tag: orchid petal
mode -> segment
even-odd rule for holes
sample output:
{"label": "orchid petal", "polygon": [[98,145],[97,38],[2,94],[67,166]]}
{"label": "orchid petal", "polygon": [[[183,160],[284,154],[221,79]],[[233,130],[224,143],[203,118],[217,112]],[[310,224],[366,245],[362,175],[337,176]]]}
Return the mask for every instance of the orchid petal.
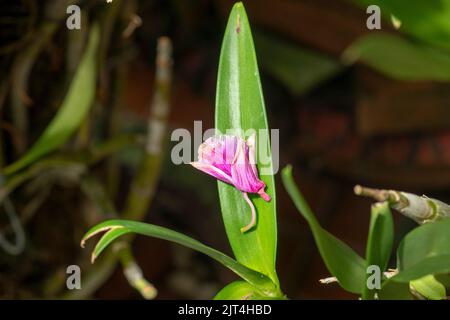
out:
{"label": "orchid petal", "polygon": [[244,140],[238,142],[238,145],[236,151],[235,160],[231,168],[231,176],[234,186],[238,189],[244,192],[257,193],[265,184],[260,180],[251,167],[249,163],[248,154],[248,147]]}
{"label": "orchid petal", "polygon": [[220,180],[230,184],[242,192],[257,193],[266,201],[270,201],[270,196],[264,191],[265,187],[265,183],[259,179],[258,172],[256,165],[256,134],[252,133],[246,141],[238,136],[226,135],[217,135],[209,138],[201,144],[198,150],[198,155],[199,161],[190,163],[196,168]]}
{"label": "orchid petal", "polygon": [[247,139],[247,143],[249,151],[249,160],[250,166],[255,176],[258,176],[258,174],[256,166],[256,134],[254,133]]}
{"label": "orchid petal", "polygon": [[231,177],[221,170],[209,164],[198,162],[191,162],[190,164],[197,169],[198,169],[218,179],[227,183],[233,184]]}

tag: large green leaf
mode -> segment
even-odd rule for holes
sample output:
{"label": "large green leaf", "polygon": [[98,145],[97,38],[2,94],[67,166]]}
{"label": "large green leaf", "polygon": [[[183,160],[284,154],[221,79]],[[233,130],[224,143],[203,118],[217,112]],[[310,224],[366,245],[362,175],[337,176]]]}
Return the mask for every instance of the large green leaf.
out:
{"label": "large green leaf", "polygon": [[223,288],[214,298],[214,300],[283,300],[288,299],[283,295],[269,296],[247,282],[243,281],[234,281]]}
{"label": "large green leaf", "polygon": [[413,300],[414,298],[410,291],[409,283],[402,283],[388,280],[383,283],[381,289],[378,293],[378,298],[382,300]]}
{"label": "large green leaf", "polygon": [[432,275],[428,275],[421,278],[410,282],[411,287],[424,297],[431,300],[439,300],[446,299],[446,290],[445,286],[441,283]]}
{"label": "large green leaf", "polygon": [[444,218],[439,221],[425,224],[415,229],[406,235],[401,242],[397,251],[397,261],[399,273],[390,279],[392,281],[403,282],[407,282],[421,278],[428,275],[433,275],[437,274],[450,273],[450,218]]}
{"label": "large green leaf", "polygon": [[198,251],[205,254],[214,259],[237,274],[242,278],[265,294],[269,296],[278,294],[277,289],[271,279],[266,276],[243,265],[226,255],[218,251],[203,244],[196,240],[175,231],[162,227],[146,223],[126,220],[108,220],[93,227],[86,233],[81,242],[81,246],[84,247],[85,241],[98,233],[105,232],[101,239],[97,243],[92,254],[92,263],[103,252],[112,241],[123,235],[130,233],[135,233],[166,240],[180,244]]}
{"label": "large green leaf", "polygon": [[304,198],[295,184],[292,175],[292,166],[286,166],[282,172],[282,180],[285,187],[298,210],[307,221],[313,234],[320,253],[330,273],[337,278],[340,285],[347,291],[358,294],[362,292],[365,284],[366,274],[366,262],[347,245],[322,228]]}
{"label": "large green leaf", "polygon": [[343,68],[339,61],[333,58],[300,46],[292,44],[277,37],[273,37],[258,31],[255,35],[256,52],[257,51],[261,67],[268,73],[283,83],[293,94],[300,95],[308,92],[324,82],[337,75]]}
{"label": "large green leaf", "polygon": [[[257,136],[257,145],[260,138],[259,133],[268,134],[268,128],[262,91],[252,37],[246,13],[242,3],[236,3],[232,9],[223,40],[220,58],[217,84],[215,121],[216,127],[221,133],[225,133],[229,130],[241,130],[246,131],[250,129],[256,130]],[[267,185],[266,192],[271,196],[271,201],[267,202],[256,196],[250,196],[255,206],[258,218],[256,227],[243,234],[239,229],[248,224],[250,217],[250,210],[241,193],[234,187],[219,181],[218,185],[222,214],[227,234],[234,254],[239,262],[270,277],[278,285],[278,280],[275,268],[277,237],[275,184],[274,184],[273,174],[259,176]],[[265,169],[271,169],[272,162],[264,164]],[[258,158],[259,173],[261,173],[261,164]]]}
{"label": "large green leaf", "polygon": [[214,298],[214,300],[248,300],[253,298],[256,296],[261,295],[256,288],[251,285],[247,282],[243,281],[234,281],[223,288]]}
{"label": "large green leaf", "polygon": [[360,4],[365,8],[370,5],[379,5],[382,15],[389,19],[393,16],[401,22],[400,30],[409,34],[423,41],[436,46],[440,46],[450,49],[450,0],[438,0],[416,1],[412,2],[403,0],[352,0]]}
{"label": "large green leaf", "polygon": [[[387,201],[382,203],[377,203],[372,206],[370,224],[367,244],[366,253],[366,260],[367,264],[366,268],[369,266],[374,265],[379,267],[382,273],[386,270],[392,250],[394,234],[394,229],[392,215]],[[370,290],[366,284],[369,274],[367,274],[365,283],[363,285],[364,289],[362,295],[362,299],[371,299],[375,298],[376,290]]]}
{"label": "large green leaf", "polygon": [[399,36],[389,34],[378,33],[365,36],[354,42],[343,54],[343,59],[352,62],[359,60],[378,71],[385,74],[390,77],[402,80],[409,80],[414,81],[423,80],[450,81],[450,53],[440,51],[422,44],[414,43]]}
{"label": "large green leaf", "polygon": [[9,175],[14,173],[22,169],[41,157],[54,150],[66,142],[82,122],[94,100],[95,94],[97,72],[96,65],[97,52],[99,43],[99,30],[98,26],[94,25],[91,31],[86,49],[64,100],[56,115],[36,142],[21,158],[4,169],[4,174]]}

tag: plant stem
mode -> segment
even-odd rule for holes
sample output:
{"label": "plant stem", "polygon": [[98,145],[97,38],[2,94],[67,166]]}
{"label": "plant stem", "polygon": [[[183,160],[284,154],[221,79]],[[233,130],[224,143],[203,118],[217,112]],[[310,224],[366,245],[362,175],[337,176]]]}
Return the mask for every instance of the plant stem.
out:
{"label": "plant stem", "polygon": [[441,218],[450,216],[450,206],[442,201],[424,196],[420,196],[405,192],[393,190],[375,189],[357,185],[354,189],[355,194],[372,198],[379,202],[386,201],[388,202],[390,207],[420,224],[435,221]]}
{"label": "plant stem", "polygon": [[142,220],[142,219],[150,205],[158,179],[160,174],[167,123],[167,119],[170,109],[169,110],[172,64],[171,55],[172,47],[170,39],[166,37],[161,37],[158,41],[156,64],[155,90],[152,103],[150,109],[150,115],[148,121],[148,128],[145,154],[140,164],[132,184],[122,216],[123,219]]}

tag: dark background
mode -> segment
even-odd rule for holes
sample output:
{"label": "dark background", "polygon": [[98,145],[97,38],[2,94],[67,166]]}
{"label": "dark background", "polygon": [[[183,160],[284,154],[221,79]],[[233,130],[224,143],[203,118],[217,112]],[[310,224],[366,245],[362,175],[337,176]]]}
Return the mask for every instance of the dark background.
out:
{"label": "dark background", "polygon": [[[363,256],[370,214],[370,201],[353,195],[354,184],[404,190],[433,196],[445,201],[450,180],[450,129],[449,89],[445,83],[430,81],[402,81],[394,79],[362,63],[347,66],[341,60],[342,52],[357,39],[368,33],[384,32],[399,34],[386,19],[382,21],[382,30],[367,30],[365,10],[348,1],[304,0],[250,0],[244,2],[254,34],[270,128],[280,129],[280,168],[289,163],[293,165],[296,181],[324,227]],[[118,110],[121,126],[137,132],[144,132],[153,90],[156,39],[164,34],[172,39],[174,64],[169,133],[176,128],[193,129],[193,120],[202,120],[204,130],[213,127],[215,84],[221,41],[232,1],[182,0],[160,1],[114,1],[115,5],[123,6],[111,28],[111,41],[104,57],[107,68],[100,77],[96,112],[89,114],[95,123],[105,121],[115,96],[124,93]],[[45,9],[52,1],[2,1],[0,5],[0,102],[3,164],[12,162],[36,139],[54,114],[71,71],[67,53],[69,40],[64,21],[66,14]],[[19,255],[10,255],[0,250],[0,297],[12,299],[62,297],[66,265],[81,263],[88,269],[87,254],[78,247],[79,238],[90,224],[88,217],[89,203],[80,193],[77,182],[55,181],[40,204],[23,222],[27,237],[25,248]],[[215,248],[231,254],[222,223],[215,180],[186,165],[175,166],[170,160],[169,142],[157,188],[145,220],[183,232]],[[147,279],[159,289],[158,299],[210,299],[225,285],[235,279],[234,274],[201,254],[164,241],[138,236],[133,244],[133,251]],[[319,279],[329,276],[315,245],[309,228],[292,203],[276,175],[279,236],[277,268],[283,292],[291,299],[344,299],[356,297],[343,291],[337,284],[321,285]],[[22,143],[10,116],[14,103],[11,91],[17,71],[14,67],[17,57],[31,47],[33,40],[43,36],[40,27],[45,21],[54,21],[58,26],[32,61],[25,97],[29,122],[28,134]],[[116,266],[111,277],[99,283],[94,294],[80,297],[107,299],[140,299],[140,294],[127,284],[120,266]],[[140,154],[134,148],[119,160],[117,192],[113,201],[118,207],[122,206]],[[103,1],[78,1],[88,24],[101,19],[108,5]],[[26,184],[11,195],[19,214],[35,198],[36,192],[28,193]],[[396,213],[395,224],[397,241],[415,224]],[[143,22],[128,39],[122,40],[121,33],[129,23],[131,14],[137,14]],[[105,164],[101,163],[91,168],[101,179],[105,178]],[[122,66],[123,92],[114,86]],[[316,64],[302,61],[303,52],[317,59]],[[295,52],[283,56],[276,49],[286,47]],[[1,216],[2,230],[7,233],[8,220]],[[97,133],[95,140],[103,138],[100,124]],[[287,66],[293,73],[277,72]],[[301,78],[309,84],[303,86],[296,81]],[[303,63],[310,68],[296,68]]]}

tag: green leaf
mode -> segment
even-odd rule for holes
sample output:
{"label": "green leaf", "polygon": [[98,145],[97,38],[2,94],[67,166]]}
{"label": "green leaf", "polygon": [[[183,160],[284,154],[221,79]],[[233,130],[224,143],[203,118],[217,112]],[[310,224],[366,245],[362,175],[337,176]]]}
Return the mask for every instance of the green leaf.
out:
{"label": "green leaf", "polygon": [[428,223],[416,228],[406,235],[401,242],[397,251],[397,261],[399,273],[395,276],[389,280],[400,282],[407,282],[421,278],[428,275],[450,273],[450,218],[444,218],[434,223]]}
{"label": "green leaf", "polygon": [[[219,64],[217,84],[215,121],[217,130],[224,134],[229,130],[235,130],[244,132],[250,129],[256,130],[257,136],[257,146],[262,133],[269,137],[263,96],[252,37],[246,13],[242,3],[236,3],[231,12],[223,40]],[[260,177],[266,184],[266,192],[271,196],[271,202],[266,202],[257,196],[250,196],[257,212],[257,226],[245,233],[241,233],[240,228],[248,224],[250,217],[250,208],[243,198],[242,193],[232,186],[219,181],[218,185],[222,214],[228,238],[235,256],[239,262],[270,277],[274,283],[278,285],[278,279],[275,268],[277,237],[275,184],[274,183],[273,174],[261,175],[261,168],[272,172],[272,161],[262,164],[258,156],[257,162]]]}
{"label": "green leaf", "polygon": [[284,300],[287,298],[283,295],[273,296],[268,296],[263,292],[262,292],[247,282],[243,281],[234,281],[223,288],[214,298],[214,300]]}
{"label": "green leaf", "polygon": [[409,283],[403,283],[387,280],[382,285],[381,289],[378,293],[378,298],[381,300],[413,300],[414,298],[410,291]]}
{"label": "green leaf", "polygon": [[450,53],[439,51],[433,48],[411,42],[398,36],[387,34],[378,33],[368,35],[361,38],[354,42],[343,54],[343,59],[349,62],[361,61],[378,71],[390,77],[402,80],[418,81],[423,80],[450,81]]}
{"label": "green leaf", "polygon": [[268,73],[283,83],[293,94],[298,95],[305,94],[327,80],[337,75],[343,68],[339,61],[325,55],[300,46],[291,44],[276,37],[269,36],[261,32],[256,32],[255,37],[256,51],[257,51],[261,67]]}
{"label": "green leaf", "polygon": [[439,300],[446,299],[446,290],[445,286],[441,283],[432,275],[428,275],[424,277],[416,280],[411,281],[410,286],[415,290],[421,295],[426,298],[432,300]]}
{"label": "green leaf", "polygon": [[79,126],[93,103],[95,95],[97,70],[96,69],[96,61],[99,42],[99,29],[97,25],[93,25],[86,49],[63,103],[54,117],[43,133],[32,147],[19,159],[4,169],[4,174],[10,175],[22,169],[41,157],[49,153],[65,143]]}
{"label": "green leaf", "polygon": [[[385,290],[385,288],[396,287],[403,288],[402,292],[406,292],[405,287],[410,285],[418,292],[427,298],[432,299],[443,296],[447,277],[445,274],[450,272],[450,247],[448,244],[450,241],[450,218],[444,218],[435,222],[425,224],[415,229],[406,235],[401,242],[397,251],[397,261],[399,273],[385,282],[380,293],[380,298],[386,297],[385,291],[397,293],[401,290]],[[433,275],[436,281],[429,277]]]}
{"label": "green leaf", "polygon": [[134,233],[166,240],[180,244],[198,251],[205,254],[214,259],[237,274],[243,279],[257,288],[266,295],[272,295],[277,294],[274,283],[266,276],[243,265],[226,255],[216,250],[205,245],[194,239],[182,234],[166,228],[150,224],[126,220],[108,220],[93,227],[85,234],[81,242],[83,248],[86,240],[99,233],[106,232],[99,241],[92,252],[92,263],[101,254],[112,241],[123,235],[130,233]]}
{"label": "green leaf", "polygon": [[[372,206],[370,224],[366,252],[366,262],[367,260],[366,271],[368,266],[375,265],[379,267],[382,273],[386,270],[392,250],[394,234],[393,220],[389,206],[387,202],[377,203]],[[367,285],[366,285],[369,274],[367,274],[365,282],[363,284],[364,289],[362,293],[362,299],[374,299],[375,297],[376,290],[369,290]]]}
{"label": "green leaf", "polygon": [[214,300],[248,300],[260,294],[257,289],[251,285],[247,282],[243,281],[234,281],[223,288],[214,298]]}
{"label": "green leaf", "polygon": [[450,49],[450,0],[415,1],[413,6],[410,2],[402,0],[352,0],[358,3],[365,9],[370,5],[379,5],[382,15],[389,19],[392,15],[401,22],[400,30],[434,46],[440,46],[447,49]]}
{"label": "green leaf", "polygon": [[322,228],[309,207],[293,180],[291,166],[286,166],[282,172],[282,180],[285,187],[298,210],[307,221],[313,234],[320,253],[330,273],[337,278],[340,285],[347,291],[358,294],[362,292],[365,284],[366,274],[366,262],[347,245]]}

